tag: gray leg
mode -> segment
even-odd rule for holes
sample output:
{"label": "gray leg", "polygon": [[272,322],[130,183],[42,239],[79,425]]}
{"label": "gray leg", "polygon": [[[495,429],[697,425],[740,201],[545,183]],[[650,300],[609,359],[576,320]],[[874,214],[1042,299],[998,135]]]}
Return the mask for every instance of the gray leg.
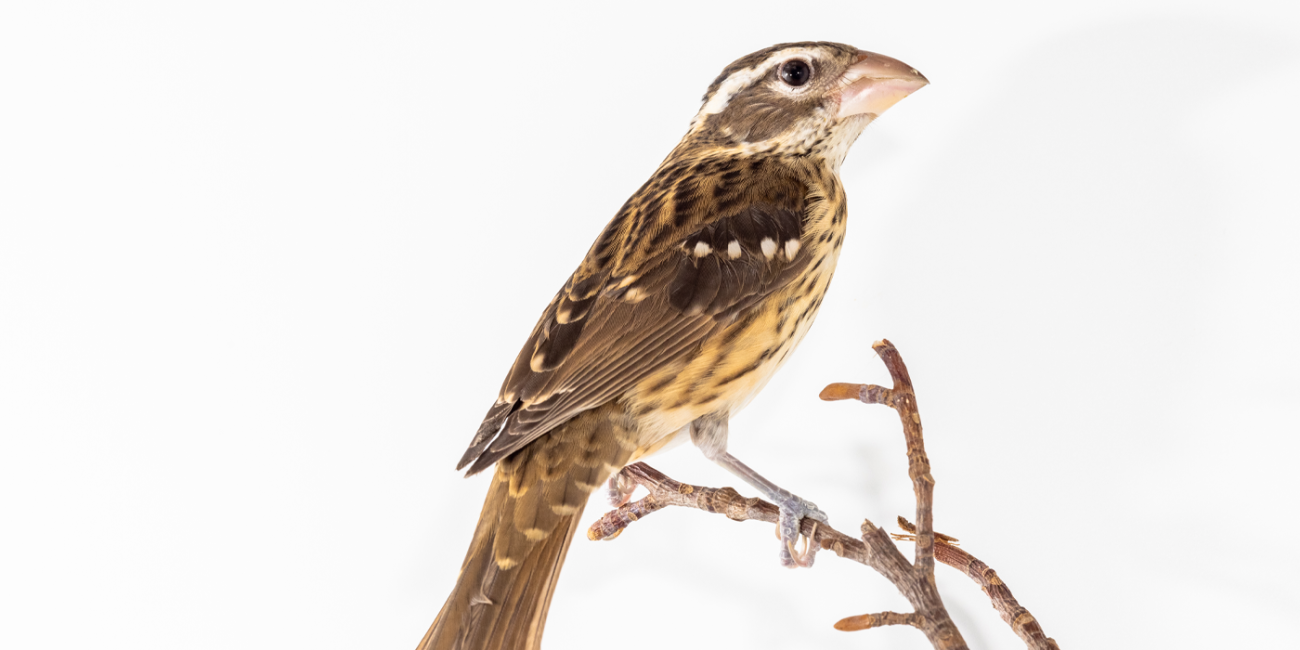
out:
{"label": "gray leg", "polygon": [[812,566],[817,546],[809,539],[807,548],[802,554],[796,551],[795,546],[800,536],[799,529],[800,521],[805,517],[824,523],[828,521],[827,517],[816,505],[797,496],[769,481],[726,451],[728,431],[728,422],[725,415],[709,415],[696,419],[691,426],[691,439],[706,457],[734,474],[759,491],[780,508],[779,533],[782,543],[780,558],[783,566]]}

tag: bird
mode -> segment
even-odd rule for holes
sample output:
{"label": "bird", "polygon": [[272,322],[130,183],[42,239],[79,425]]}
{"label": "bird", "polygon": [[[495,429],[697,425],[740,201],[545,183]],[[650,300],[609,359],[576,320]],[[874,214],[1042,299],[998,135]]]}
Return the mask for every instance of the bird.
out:
{"label": "bird", "polygon": [[422,650],[533,650],[538,648],[558,576],[588,497],[608,482],[611,501],[618,505],[631,495],[617,474],[628,464],[688,438],[707,457],[738,476],[780,507],[781,564],[806,567],[812,555],[796,553],[801,519],[827,520],[815,505],[774,484],[727,452],[728,423],[763,387],[809,331],[832,278],[846,231],[848,205],[838,171],[851,145],[878,115],[929,82],[919,71],[895,59],[834,42],[801,42],[774,45],[735,60],[710,84],[686,134],[649,179],[618,210],[538,320],[457,467],[469,476],[496,466],[483,509],[453,590],[417,649]]}

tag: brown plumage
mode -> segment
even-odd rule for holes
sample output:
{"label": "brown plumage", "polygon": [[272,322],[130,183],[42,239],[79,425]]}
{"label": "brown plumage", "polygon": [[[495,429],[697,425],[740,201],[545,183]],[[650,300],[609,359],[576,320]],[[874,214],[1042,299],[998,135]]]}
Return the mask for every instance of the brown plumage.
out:
{"label": "brown plumage", "polygon": [[710,457],[739,475],[783,506],[783,562],[795,562],[788,549],[801,516],[825,517],[813,506],[771,484],[726,453],[727,420],[755,395],[808,331],[829,284],[846,228],[845,194],[838,178],[839,163],[862,129],[883,110],[927,82],[915,70],[892,59],[833,43],[782,44],[749,55],[728,66],[710,87],[688,133],[660,167],[611,220],[579,266],[540,317],[459,466],[472,474],[497,464],[495,477],[456,586],[419,648],[500,649],[537,648],[558,572],[588,496],[623,466],[686,434]]}

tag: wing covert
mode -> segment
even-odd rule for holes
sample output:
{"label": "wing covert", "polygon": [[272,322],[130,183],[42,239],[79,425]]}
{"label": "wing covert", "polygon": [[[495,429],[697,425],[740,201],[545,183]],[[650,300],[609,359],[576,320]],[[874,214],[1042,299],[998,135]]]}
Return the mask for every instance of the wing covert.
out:
{"label": "wing covert", "polygon": [[[808,192],[800,182],[796,191],[776,193],[785,200],[772,200],[772,191],[757,192],[761,200],[720,205],[718,201],[700,203],[701,189],[695,186],[687,197],[700,214],[666,236],[650,225],[674,220],[641,218],[635,196],[606,228],[575,273],[546,308],[522,350],[457,469],[472,464],[467,473],[473,475],[582,412],[613,400],[668,364],[689,359],[702,345],[800,273],[810,258],[800,254]],[[657,209],[672,210],[675,204],[654,191],[653,180],[638,193]],[[720,207],[730,207],[729,215],[711,218]]]}

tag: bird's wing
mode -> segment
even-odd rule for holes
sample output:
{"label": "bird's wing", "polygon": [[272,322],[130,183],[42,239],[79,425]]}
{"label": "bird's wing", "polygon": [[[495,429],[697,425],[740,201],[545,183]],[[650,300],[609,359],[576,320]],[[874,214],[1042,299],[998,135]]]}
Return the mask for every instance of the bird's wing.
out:
{"label": "bird's wing", "polygon": [[792,175],[747,168],[737,175],[733,164],[706,163],[667,165],[636,194],[605,229],[575,273],[542,314],[457,469],[473,463],[467,474],[477,473],[582,412],[611,401],[666,365],[691,356],[702,344],[801,273],[810,255],[798,255],[807,208],[821,197],[809,195],[808,186]]}

